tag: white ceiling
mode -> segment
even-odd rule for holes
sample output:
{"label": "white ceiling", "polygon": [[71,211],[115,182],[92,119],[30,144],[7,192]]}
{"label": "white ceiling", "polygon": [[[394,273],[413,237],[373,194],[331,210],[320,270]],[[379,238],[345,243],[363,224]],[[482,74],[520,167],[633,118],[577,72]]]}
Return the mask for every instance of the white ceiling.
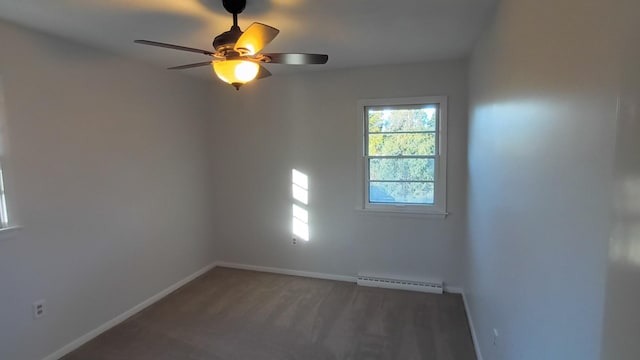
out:
{"label": "white ceiling", "polygon": [[[299,66],[269,65],[273,73],[298,70],[354,67],[374,65],[410,63],[465,56],[488,21],[496,0],[248,0],[245,12],[240,15],[239,24],[243,30],[252,22],[259,21],[281,29],[280,35],[264,50],[268,52],[308,52],[329,54],[328,65]],[[207,60],[206,56],[134,44],[133,39],[145,39],[211,50],[211,42],[216,35],[229,29],[232,23],[232,16],[223,9],[221,0],[0,0],[0,17],[13,22],[145,60],[165,67]],[[206,67],[182,71],[195,75],[210,76],[212,69]]]}

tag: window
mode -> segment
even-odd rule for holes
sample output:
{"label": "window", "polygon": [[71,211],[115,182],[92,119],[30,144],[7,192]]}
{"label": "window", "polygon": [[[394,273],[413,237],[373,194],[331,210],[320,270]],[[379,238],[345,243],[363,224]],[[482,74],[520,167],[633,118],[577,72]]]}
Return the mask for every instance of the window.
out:
{"label": "window", "polygon": [[361,118],[365,120],[361,125],[363,141],[361,151],[363,163],[363,199],[362,208],[366,210],[396,212],[422,213],[442,215],[446,215],[446,125],[447,103],[446,97],[424,97],[420,98],[385,99],[364,100],[359,103]]}
{"label": "window", "polygon": [[5,163],[6,144],[5,140],[6,136],[6,132],[5,132],[7,125],[5,113],[5,101],[3,89],[2,79],[0,79],[0,229],[5,230],[10,228],[7,207],[5,188],[5,175],[3,166]]}
{"label": "window", "polygon": [[7,211],[6,200],[4,182],[4,177],[1,164],[0,166],[0,229],[6,228],[9,226],[8,213]]}

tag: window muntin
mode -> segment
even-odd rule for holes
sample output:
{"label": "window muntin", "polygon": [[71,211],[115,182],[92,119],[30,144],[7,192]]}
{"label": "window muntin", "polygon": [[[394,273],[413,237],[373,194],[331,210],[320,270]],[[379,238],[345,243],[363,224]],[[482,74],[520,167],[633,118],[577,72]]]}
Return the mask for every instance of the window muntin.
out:
{"label": "window muntin", "polygon": [[442,97],[427,98],[366,100],[361,102],[361,110],[364,116],[363,133],[364,187],[364,208],[375,210],[429,212],[444,214],[446,188],[444,148],[442,141],[446,139],[446,98]]}

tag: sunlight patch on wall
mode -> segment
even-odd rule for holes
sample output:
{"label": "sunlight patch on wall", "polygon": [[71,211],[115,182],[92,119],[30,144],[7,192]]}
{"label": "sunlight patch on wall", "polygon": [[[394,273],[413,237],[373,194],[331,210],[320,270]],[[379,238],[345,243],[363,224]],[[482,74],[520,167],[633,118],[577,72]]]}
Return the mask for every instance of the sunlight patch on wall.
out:
{"label": "sunlight patch on wall", "polygon": [[293,234],[303,240],[308,241],[309,239],[309,218],[308,211],[301,205],[308,205],[308,179],[307,175],[293,168],[292,173],[292,196],[294,200],[294,204],[292,206],[292,230]]}
{"label": "sunlight patch on wall", "polygon": [[293,203],[293,235],[297,236],[306,241],[310,240],[309,239],[308,220],[308,212],[304,209]]}
{"label": "sunlight patch on wall", "polygon": [[298,201],[305,205],[309,204],[308,203],[308,176],[294,169],[292,171],[292,184],[293,198]]}

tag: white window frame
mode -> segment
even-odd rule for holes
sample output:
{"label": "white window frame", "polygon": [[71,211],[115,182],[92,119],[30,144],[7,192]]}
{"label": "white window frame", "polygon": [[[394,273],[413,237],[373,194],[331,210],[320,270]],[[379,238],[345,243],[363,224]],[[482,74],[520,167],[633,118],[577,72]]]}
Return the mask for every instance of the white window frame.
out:
{"label": "white window frame", "polygon": [[0,240],[4,240],[12,237],[15,230],[21,229],[21,227],[16,225],[16,217],[12,208],[8,205],[6,186],[7,175],[6,166],[8,160],[4,154],[6,149],[6,133],[3,131],[6,126],[3,86],[2,79],[0,76]]}
{"label": "white window frame", "polygon": [[[358,168],[359,189],[358,194],[358,209],[370,212],[405,214],[414,214],[444,218],[447,214],[446,194],[447,176],[447,136],[448,108],[446,96],[425,96],[417,97],[370,99],[358,100],[358,121],[359,137],[358,156],[360,164]],[[434,204],[409,204],[393,203],[385,204],[369,202],[369,156],[367,156],[368,125],[367,108],[371,107],[390,106],[388,107],[401,106],[430,105],[433,104],[438,105],[439,113],[436,131],[437,135],[435,161]]]}
{"label": "white window frame", "polygon": [[6,199],[6,195],[4,181],[4,173],[2,163],[0,163],[0,230],[3,229],[9,228],[9,220]]}
{"label": "white window frame", "polygon": [[[8,240],[14,237],[18,230],[22,227],[15,225],[15,216],[13,216],[13,212],[8,211],[7,199],[6,198],[6,189],[5,185],[6,175],[4,164],[2,162],[3,158],[0,156],[0,241]],[[12,216],[8,217],[10,213]]]}

